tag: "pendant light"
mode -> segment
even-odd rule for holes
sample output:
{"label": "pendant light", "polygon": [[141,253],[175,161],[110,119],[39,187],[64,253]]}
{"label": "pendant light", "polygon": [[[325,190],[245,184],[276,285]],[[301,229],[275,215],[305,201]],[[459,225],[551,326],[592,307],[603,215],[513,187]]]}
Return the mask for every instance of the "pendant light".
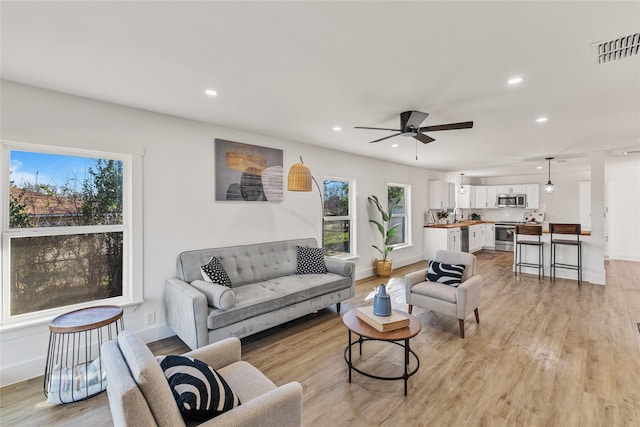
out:
{"label": "pendant light", "polygon": [[465,194],[466,190],[464,186],[464,173],[461,173],[461,184],[458,190],[458,193],[461,194]]}
{"label": "pendant light", "polygon": [[554,186],[550,179],[550,161],[554,158],[552,157],[547,157],[546,160],[548,160],[548,181],[545,187],[544,191],[548,194],[552,194],[554,191]]}

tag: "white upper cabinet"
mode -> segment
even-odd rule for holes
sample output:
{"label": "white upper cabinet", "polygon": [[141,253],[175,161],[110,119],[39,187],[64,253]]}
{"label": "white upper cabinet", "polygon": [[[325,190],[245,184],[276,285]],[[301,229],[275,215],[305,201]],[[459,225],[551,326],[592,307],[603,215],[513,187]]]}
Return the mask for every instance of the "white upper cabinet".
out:
{"label": "white upper cabinet", "polygon": [[539,184],[525,184],[526,204],[526,209],[539,209]]}
{"label": "white upper cabinet", "polygon": [[429,209],[449,209],[454,208],[455,202],[455,184],[450,182],[442,181],[428,181],[428,187],[429,195],[428,193]]}
{"label": "white upper cabinet", "polygon": [[475,186],[475,201],[472,207],[475,208],[489,208],[488,197],[487,199],[488,191],[488,186]]}
{"label": "white upper cabinet", "polygon": [[498,194],[496,186],[487,186],[487,207],[490,208],[496,208],[497,206],[497,194]]}
{"label": "white upper cabinet", "polygon": [[475,204],[475,186],[469,185],[464,185],[465,192],[462,194],[459,193],[460,186],[458,184],[456,187],[456,196],[457,200],[456,203],[456,207],[467,209],[474,207],[473,204]]}

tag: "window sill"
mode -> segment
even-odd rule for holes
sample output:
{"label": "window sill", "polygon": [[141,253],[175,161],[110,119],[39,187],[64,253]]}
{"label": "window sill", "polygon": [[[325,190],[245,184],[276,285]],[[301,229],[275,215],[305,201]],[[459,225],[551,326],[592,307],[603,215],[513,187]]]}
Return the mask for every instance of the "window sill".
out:
{"label": "window sill", "polygon": [[136,300],[134,301],[126,301],[110,304],[106,301],[89,303],[73,307],[67,307],[63,310],[57,310],[50,314],[41,316],[27,320],[15,321],[8,321],[4,324],[0,324],[0,332],[7,332],[49,323],[53,319],[58,316],[79,309],[100,305],[115,305],[123,308],[128,307],[134,307],[134,310],[145,301],[143,300]]}
{"label": "window sill", "polygon": [[404,245],[394,246],[393,247],[394,252],[396,250],[411,248],[415,245],[409,244],[402,244]]}

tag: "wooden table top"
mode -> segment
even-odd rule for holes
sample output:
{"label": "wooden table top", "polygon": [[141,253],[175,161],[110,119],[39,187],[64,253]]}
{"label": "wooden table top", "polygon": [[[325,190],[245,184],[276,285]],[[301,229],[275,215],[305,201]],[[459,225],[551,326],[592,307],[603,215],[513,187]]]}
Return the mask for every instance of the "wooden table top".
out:
{"label": "wooden table top", "polygon": [[122,317],[123,311],[121,307],[115,306],[98,306],[94,307],[90,307],[77,310],[63,314],[53,319],[49,324],[49,328],[51,332],[63,333],[78,332],[94,329],[113,323]]}
{"label": "wooden table top", "polygon": [[417,335],[421,330],[421,322],[415,317],[408,313],[398,310],[393,310],[394,312],[409,318],[410,322],[407,327],[385,332],[381,332],[359,319],[356,315],[356,309],[354,308],[345,313],[342,318],[343,322],[348,329],[357,334],[364,337],[378,340],[389,341],[396,341],[408,339]]}

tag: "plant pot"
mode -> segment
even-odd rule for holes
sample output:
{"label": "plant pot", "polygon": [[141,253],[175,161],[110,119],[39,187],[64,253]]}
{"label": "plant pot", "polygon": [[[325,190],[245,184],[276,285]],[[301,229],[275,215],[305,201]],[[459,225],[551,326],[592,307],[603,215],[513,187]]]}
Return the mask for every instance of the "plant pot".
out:
{"label": "plant pot", "polygon": [[378,277],[384,277],[386,278],[391,276],[392,268],[392,262],[391,260],[387,260],[385,261],[376,259],[375,262],[376,273]]}

